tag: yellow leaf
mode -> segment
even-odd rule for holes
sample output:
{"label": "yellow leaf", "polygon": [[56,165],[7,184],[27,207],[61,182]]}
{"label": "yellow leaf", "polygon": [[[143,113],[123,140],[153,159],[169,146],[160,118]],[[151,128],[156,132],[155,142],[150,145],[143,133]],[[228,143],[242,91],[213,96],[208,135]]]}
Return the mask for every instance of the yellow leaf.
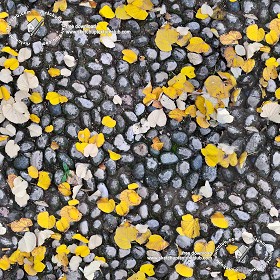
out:
{"label": "yellow leaf", "polygon": [[0,35],[2,35],[9,34],[11,30],[11,26],[3,19],[0,18]]}
{"label": "yellow leaf", "polygon": [[228,221],[221,212],[215,212],[211,217],[211,221],[214,226],[221,228],[228,228],[229,224],[228,225]]}
{"label": "yellow leaf", "polygon": [[69,221],[67,222],[73,222],[73,221],[77,222],[78,221],[82,218],[82,214],[80,213],[78,209],[73,206],[64,206],[60,211],[60,216],[65,218]]}
{"label": "yellow leaf", "polygon": [[185,109],[185,113],[186,115],[190,115],[192,118],[196,116],[196,107],[195,105],[191,105],[189,106]]}
{"label": "yellow leaf", "polygon": [[71,191],[70,184],[68,182],[64,182],[58,185],[58,189],[61,194],[65,196],[69,196],[73,193]]}
{"label": "yellow leaf", "polygon": [[249,73],[252,71],[255,65],[255,60],[253,59],[248,59],[248,60],[244,62],[244,63],[241,67],[244,72]]}
{"label": "yellow leaf", "polygon": [[275,97],[278,99],[280,99],[280,88],[278,88],[275,92]]}
{"label": "yellow leaf", "polygon": [[147,278],[145,277],[145,273],[141,271],[136,272],[138,273],[134,273],[131,277],[127,278],[127,280],[146,280]]}
{"label": "yellow leaf", "polygon": [[248,154],[246,151],[242,153],[239,159],[239,167],[242,168],[243,167],[248,155]]}
{"label": "yellow leaf", "polygon": [[7,68],[13,71],[14,70],[18,68],[19,67],[19,63],[17,59],[15,58],[9,58],[11,59],[6,59],[3,65],[7,70]]}
{"label": "yellow leaf", "polygon": [[126,6],[125,5],[122,5],[118,6],[115,10],[115,14],[116,18],[124,20],[129,19],[132,17],[128,15],[125,9],[126,9]]}
{"label": "yellow leaf", "polygon": [[211,167],[215,167],[219,162],[223,160],[224,156],[224,152],[218,148],[214,145],[212,144],[208,144],[206,147],[201,149],[201,152],[205,157],[206,164]]}
{"label": "yellow leaf", "polygon": [[203,197],[204,196],[198,195],[192,195],[192,199],[195,203],[196,202],[200,201]]}
{"label": "yellow leaf", "polygon": [[130,190],[137,189],[139,187],[137,183],[132,183],[128,185],[128,189],[132,189]]}
{"label": "yellow leaf", "polygon": [[0,19],[3,19],[9,16],[10,15],[6,12],[0,12]]}
{"label": "yellow leaf", "polygon": [[137,54],[132,50],[128,49],[124,49],[122,52],[123,56],[123,60],[124,60],[130,63],[131,64],[137,61]]}
{"label": "yellow leaf", "polygon": [[220,42],[224,45],[233,45],[238,44],[238,40],[242,38],[242,36],[240,32],[238,31],[231,31],[228,33],[224,34],[220,36]]}
{"label": "yellow leaf", "polygon": [[190,238],[195,238],[199,236],[200,234],[200,227],[198,218],[192,218],[194,217],[190,214],[189,214],[182,216],[181,227],[179,227],[175,230],[181,235],[184,235]]}
{"label": "yellow leaf", "polygon": [[24,69],[24,72],[29,73],[33,75],[35,75],[35,71],[33,70]]}
{"label": "yellow leaf", "polygon": [[193,275],[193,269],[189,267],[184,264],[179,263],[175,265],[175,269],[178,274],[184,277],[192,277]]}
{"label": "yellow leaf", "polygon": [[29,99],[34,103],[37,104],[42,102],[43,100],[42,95],[41,97],[40,93],[36,92],[34,92],[30,95]]}
{"label": "yellow leaf", "polygon": [[43,263],[39,261],[34,261],[34,264],[33,269],[37,272],[41,272],[45,269],[46,265]]}
{"label": "yellow leaf", "polygon": [[38,178],[39,174],[39,172],[36,167],[32,166],[28,167],[28,173],[30,177],[35,179]]}
{"label": "yellow leaf", "polygon": [[61,219],[56,222],[56,226],[57,230],[61,231],[59,232],[64,232],[68,230],[70,226],[70,224],[67,218],[63,217]]}
{"label": "yellow leaf", "polygon": [[280,267],[280,258],[277,258],[277,263],[276,265],[279,269]]}
{"label": "yellow leaf", "polygon": [[44,19],[43,18],[39,12],[33,9],[34,10],[29,11],[26,15],[26,18],[28,22],[30,22],[34,20],[35,18],[38,22],[42,22],[40,21]]}
{"label": "yellow leaf", "polygon": [[78,151],[82,153],[84,153],[84,149],[88,146],[86,145],[90,145],[87,143],[76,143],[75,146],[77,150]]}
{"label": "yellow leaf", "polygon": [[88,247],[84,245],[80,245],[82,246],[77,246],[75,250],[75,254],[78,256],[85,257],[89,255],[90,253],[90,251]]}
{"label": "yellow leaf", "polygon": [[206,120],[205,116],[197,116],[196,119],[197,124],[202,128],[206,128],[205,129],[210,127],[210,123]]}
{"label": "yellow leaf", "polygon": [[48,71],[48,72],[51,77],[56,77],[60,75],[60,69],[54,68],[50,68]]}
{"label": "yellow leaf", "polygon": [[115,233],[114,240],[118,247],[122,249],[126,250],[131,248],[131,242],[136,240],[137,234],[137,230],[127,222],[124,223],[124,224],[117,228]]}
{"label": "yellow leaf", "polygon": [[14,56],[18,56],[18,52],[17,52],[8,46],[4,47],[1,49],[1,52],[5,52],[9,54]]}
{"label": "yellow leaf", "polygon": [[24,264],[24,269],[27,274],[31,276],[35,276],[37,273],[37,272],[31,264],[27,263]]}
{"label": "yellow leaf", "polygon": [[61,240],[61,236],[62,237],[60,233],[53,233],[55,234],[51,234],[51,238],[55,240]]}
{"label": "yellow leaf", "polygon": [[129,4],[125,6],[125,12],[131,17],[135,19],[141,20],[145,20],[147,18],[148,14],[146,11],[132,4]]}
{"label": "yellow leaf", "polygon": [[277,142],[280,142],[280,135],[276,136],[274,140]]}
{"label": "yellow leaf", "polygon": [[266,66],[269,67],[278,67],[279,65],[279,64],[275,57],[270,57],[272,58],[267,59],[265,63]]}
{"label": "yellow leaf", "polygon": [[66,0],[57,0],[59,1],[55,1],[53,8],[53,12],[56,13],[60,10],[60,11],[64,12],[67,8],[67,4]]}
{"label": "yellow leaf", "polygon": [[150,263],[141,265],[140,269],[139,270],[139,271],[144,272],[147,276],[151,276],[155,275],[154,266],[153,264],[148,264]]}
{"label": "yellow leaf", "polygon": [[4,86],[0,86],[0,99],[9,100],[10,98],[10,93],[6,87]]}
{"label": "yellow leaf", "polygon": [[234,253],[238,248],[238,246],[229,244],[229,245],[226,246],[226,250],[227,250],[229,254],[234,254]]}
{"label": "yellow leaf", "polygon": [[246,30],[246,34],[249,39],[256,42],[259,42],[263,40],[265,36],[265,32],[263,28],[257,28],[259,27],[255,24],[248,26]]}
{"label": "yellow leaf", "polygon": [[227,62],[227,66],[230,67],[242,67],[244,63],[244,59],[236,54],[235,50],[234,48],[230,46],[231,47],[227,47],[224,52],[224,56]]}
{"label": "yellow leaf", "polygon": [[110,158],[111,159],[115,161],[119,160],[122,156],[121,155],[110,150],[108,150],[108,151]]}
{"label": "yellow leaf", "polygon": [[120,200],[126,202],[128,206],[136,206],[140,204],[142,199],[141,198],[134,190],[130,190],[129,189],[122,191],[120,194]]}
{"label": "yellow leaf", "polygon": [[191,52],[198,53],[205,53],[209,51],[210,50],[210,46],[206,43],[204,42],[202,38],[198,37],[192,37],[190,40],[188,47],[187,45],[187,50]]}
{"label": "yellow leaf", "polygon": [[88,143],[95,144],[96,144],[97,147],[101,147],[104,143],[105,141],[104,134],[102,133],[98,133],[100,134],[96,134],[89,138]]}
{"label": "yellow leaf", "polygon": [[50,126],[46,126],[44,130],[46,133],[49,133],[53,131],[54,129],[53,125],[48,125]]}
{"label": "yellow leaf", "polygon": [[40,122],[40,118],[36,115],[35,114],[31,114],[30,116],[30,120],[35,123],[39,123]]}
{"label": "yellow leaf", "polygon": [[157,31],[155,39],[156,46],[162,51],[167,52],[172,50],[172,44],[176,43],[177,39],[178,39],[179,33],[168,24],[166,24],[166,25],[162,27]]}
{"label": "yellow leaf", "polygon": [[90,136],[90,132],[88,128],[85,128],[85,129],[78,132],[78,138],[80,142],[85,143],[89,143]]}
{"label": "yellow leaf", "polygon": [[5,135],[3,135],[5,136],[1,135],[0,136],[0,142],[5,141],[10,137]]}
{"label": "yellow leaf", "polygon": [[274,79],[273,80],[277,78],[278,78],[278,74],[276,68],[277,67],[265,67],[263,70],[263,78],[267,81],[269,81],[270,79]]}
{"label": "yellow leaf", "polygon": [[10,225],[12,231],[15,232],[24,232],[29,231],[29,226],[30,228],[33,224],[32,220],[31,220],[28,218],[22,218],[19,220],[13,221]]}
{"label": "yellow leaf", "polygon": [[172,119],[174,119],[178,121],[179,122],[181,122],[186,115],[185,111],[183,110],[181,110],[177,108],[178,109],[175,109],[169,112],[168,116]]}
{"label": "yellow leaf", "polygon": [[88,243],[90,241],[82,235],[80,234],[74,234],[72,237],[72,239],[78,240],[84,243]]}
{"label": "yellow leaf", "polygon": [[225,93],[225,91],[224,84],[221,78],[217,76],[213,75],[211,75],[205,80],[204,84],[208,93],[213,97],[220,98],[225,98],[229,96]]}
{"label": "yellow leaf", "polygon": [[230,280],[241,280],[246,279],[246,275],[237,271],[236,271],[232,269],[226,269],[224,273],[224,277],[225,276]]}
{"label": "yellow leaf", "polygon": [[165,248],[169,246],[169,243],[164,240],[160,235],[154,234],[150,236],[147,243],[145,245],[148,249],[158,251],[164,250]]}
{"label": "yellow leaf", "polygon": [[207,14],[202,14],[201,12],[201,8],[199,8],[196,14],[196,18],[203,20],[209,17],[209,15]]}
{"label": "yellow leaf", "polygon": [[111,8],[112,7],[110,7],[107,5],[103,6],[99,11],[99,14],[104,17],[107,18],[111,19],[115,17],[115,14]]}
{"label": "yellow leaf", "polygon": [[46,98],[46,100],[49,100],[52,105],[56,105],[60,103],[64,103],[68,101],[67,97],[63,96],[58,93],[54,92],[48,92]]}
{"label": "yellow leaf", "polygon": [[42,227],[46,229],[50,229],[53,228],[56,222],[56,220],[54,216],[52,215],[50,216],[48,212],[42,212],[38,214],[37,219],[38,224]]}
{"label": "yellow leaf", "polygon": [[114,128],[116,124],[116,121],[109,116],[106,116],[102,118],[102,124],[107,127],[112,128]]}
{"label": "yellow leaf", "polygon": [[18,249],[12,253],[9,258],[10,263],[13,264],[18,263],[19,265],[23,265],[24,263],[24,259],[30,257],[30,253],[24,252],[22,252]]}
{"label": "yellow leaf", "polygon": [[276,44],[279,40],[279,35],[275,30],[271,30],[270,32],[265,35],[265,39],[268,44],[272,45]]}
{"label": "yellow leaf", "polygon": [[94,259],[95,260],[101,261],[105,263],[106,263],[106,259],[103,257],[95,256]]}
{"label": "yellow leaf", "polygon": [[37,185],[38,186],[45,190],[47,190],[50,186],[51,182],[50,173],[49,173],[45,171],[39,171],[39,177]]}
{"label": "yellow leaf", "polygon": [[59,254],[69,254],[70,252],[70,251],[65,244],[61,244],[63,245],[59,245],[56,249],[56,252]]}
{"label": "yellow leaf", "polygon": [[45,246],[40,246],[38,247],[37,247],[34,249],[33,250],[31,253],[31,254],[34,258],[35,259],[38,261],[42,261],[45,258],[46,248]]}
{"label": "yellow leaf", "polygon": [[97,207],[102,211],[106,213],[110,213],[114,211],[115,207],[115,201],[112,199],[108,200],[110,199],[103,197],[105,198],[100,198],[97,202]]}
{"label": "yellow leaf", "polygon": [[182,68],[180,72],[185,75],[189,78],[191,79],[196,77],[195,70],[196,69],[192,66],[186,66]]}
{"label": "yellow leaf", "polygon": [[1,258],[0,259],[0,269],[4,270],[4,271],[9,269],[10,267],[10,262],[9,258],[5,255]]}
{"label": "yellow leaf", "polygon": [[141,245],[147,242],[148,239],[151,235],[151,231],[148,229],[146,232],[141,234],[142,233],[138,233],[135,241],[139,244]]}
{"label": "yellow leaf", "polygon": [[280,34],[280,19],[278,18],[274,19],[269,23],[269,28],[277,33],[278,37]]}
{"label": "yellow leaf", "polygon": [[115,209],[117,214],[121,216],[126,216],[129,212],[129,206],[125,201],[121,201],[118,205],[117,204]]}
{"label": "yellow leaf", "polygon": [[215,250],[215,245],[213,241],[211,239],[208,243],[204,240],[200,241],[197,241],[194,246],[194,251],[201,256],[206,259],[210,258],[213,254]]}
{"label": "yellow leaf", "polygon": [[77,199],[73,199],[68,201],[68,205],[74,205],[72,206],[79,204],[79,201]]}

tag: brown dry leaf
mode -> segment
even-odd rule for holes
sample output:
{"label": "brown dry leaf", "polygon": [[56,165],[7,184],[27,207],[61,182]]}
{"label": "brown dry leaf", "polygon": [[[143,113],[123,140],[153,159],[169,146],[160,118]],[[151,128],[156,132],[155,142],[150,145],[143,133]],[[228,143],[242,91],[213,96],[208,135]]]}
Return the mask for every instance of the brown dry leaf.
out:
{"label": "brown dry leaf", "polygon": [[220,36],[220,41],[223,45],[227,45],[238,44],[238,40],[242,38],[242,36],[240,32],[238,31],[231,31],[228,33],[224,34]]}
{"label": "brown dry leaf", "polygon": [[227,62],[227,67],[242,67],[242,66],[244,63],[244,59],[236,54],[236,53],[233,47],[230,46],[225,49],[224,53],[223,57],[224,56]]}
{"label": "brown dry leaf", "polygon": [[18,176],[14,174],[9,174],[8,177],[7,182],[11,189],[14,187],[13,180],[14,182],[14,179]]}
{"label": "brown dry leaf", "polygon": [[12,231],[15,232],[24,232],[29,231],[29,226],[30,228],[33,224],[32,220],[27,218],[22,218],[19,220],[14,221],[8,225],[10,226]]}
{"label": "brown dry leaf", "polygon": [[277,19],[274,19],[270,22],[269,27],[270,29],[275,31],[279,36],[280,34],[280,20],[279,18],[275,18]]}
{"label": "brown dry leaf", "polygon": [[53,141],[50,146],[52,150],[56,150],[59,149],[59,146],[57,142]]}
{"label": "brown dry leaf", "polygon": [[208,93],[212,96],[218,98],[223,98],[228,97],[228,94],[225,93],[224,84],[221,78],[215,75],[210,75],[206,80],[204,84]]}
{"label": "brown dry leaf", "polygon": [[91,8],[96,8],[97,4],[95,1],[91,0],[82,0],[81,3],[78,4],[81,6],[83,6]]}
{"label": "brown dry leaf", "polygon": [[152,106],[158,109],[161,109],[163,107],[160,101],[156,100],[154,100],[152,104]]}
{"label": "brown dry leaf", "polygon": [[227,13],[220,8],[221,7],[215,7],[217,8],[213,9],[213,15],[210,17],[217,20],[223,20],[226,14]]}
{"label": "brown dry leaf", "polygon": [[274,79],[273,80],[277,78],[278,76],[278,75],[276,67],[272,67],[268,66],[270,67],[265,67],[263,71],[263,78],[267,81],[269,81],[270,79]]}

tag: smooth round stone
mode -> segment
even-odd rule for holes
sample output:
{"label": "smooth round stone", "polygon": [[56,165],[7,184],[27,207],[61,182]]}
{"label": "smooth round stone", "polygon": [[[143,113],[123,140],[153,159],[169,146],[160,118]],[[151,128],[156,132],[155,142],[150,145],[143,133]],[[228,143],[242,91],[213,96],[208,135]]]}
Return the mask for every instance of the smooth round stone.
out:
{"label": "smooth round stone", "polygon": [[178,158],[174,153],[169,152],[161,154],[160,159],[162,164],[174,164],[178,162]]}
{"label": "smooth round stone", "polygon": [[79,111],[78,107],[74,104],[68,102],[63,106],[63,110],[65,114],[65,117],[68,119],[76,119],[78,116],[79,115]]}
{"label": "smooth round stone", "polygon": [[27,157],[23,156],[19,156],[17,157],[16,157],[13,163],[13,166],[18,170],[24,170],[28,168],[29,166],[29,159]]}

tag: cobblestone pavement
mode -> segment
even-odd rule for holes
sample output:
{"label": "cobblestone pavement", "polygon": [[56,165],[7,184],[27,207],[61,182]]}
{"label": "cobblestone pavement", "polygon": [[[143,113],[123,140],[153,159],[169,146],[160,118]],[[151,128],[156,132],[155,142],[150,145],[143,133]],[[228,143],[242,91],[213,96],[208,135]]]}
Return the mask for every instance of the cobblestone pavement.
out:
{"label": "cobblestone pavement", "polygon": [[[193,61],[187,49],[174,44],[171,51],[161,51],[155,42],[156,33],[167,20],[174,29],[180,26],[188,27],[193,36],[199,36],[212,47],[207,54],[197,54],[196,61],[201,60],[195,67],[195,77],[188,79],[197,90],[202,89],[206,78],[219,72],[230,71],[222,54],[224,47],[211,31],[214,27],[219,35],[235,30],[241,32],[245,43],[245,30],[248,25],[256,23],[267,31],[267,24],[280,13],[280,1],[261,0],[255,1],[248,0],[240,1],[153,0],[154,7],[166,7],[166,13],[150,10],[145,20],[130,19],[122,20],[116,17],[109,19],[101,16],[98,11],[106,4],[114,9],[127,1],[97,1],[96,8],[82,7],[79,0],[67,0],[67,9],[54,14],[73,25],[93,25],[103,21],[108,22],[111,29],[121,31],[113,48],[109,48],[100,42],[99,35],[80,33],[68,34],[64,32],[59,40],[55,39],[61,28],[61,22],[49,15],[45,23],[32,38],[29,46],[22,45],[19,40],[27,40],[31,33],[27,31],[25,15],[19,16],[12,27],[12,37],[0,34],[0,49],[7,45],[17,51],[27,46],[33,54],[12,72],[13,82],[7,83],[0,79],[0,87],[7,85],[12,96],[18,91],[16,80],[25,68],[34,70],[40,84],[28,93],[37,92],[44,100],[37,103],[28,98],[24,99],[30,113],[40,118],[38,125],[32,121],[16,124],[7,119],[2,121],[1,129],[12,123],[17,132],[0,142],[0,222],[6,230],[0,237],[1,256],[10,256],[16,249],[25,232],[14,232],[8,224],[23,217],[31,219],[30,232],[45,230],[37,224],[37,214],[46,211],[60,220],[59,211],[71,200],[74,185],[83,185],[76,196],[79,204],[75,206],[83,216],[61,235],[61,240],[49,238],[44,243],[47,249],[43,262],[46,266],[43,271],[33,276],[28,275],[23,265],[14,264],[8,269],[0,270],[0,279],[86,279],[82,270],[94,261],[96,256],[105,257],[107,265],[103,263],[90,279],[127,279],[139,270],[144,263],[153,263],[154,273],[134,279],[220,279],[227,279],[221,264],[212,260],[201,260],[187,259],[186,266],[193,268],[193,275],[186,278],[175,269],[180,251],[193,253],[195,242],[201,239],[214,241],[216,246],[233,237],[237,246],[245,245],[243,233],[247,231],[264,243],[257,241],[245,256],[245,263],[240,262],[222,246],[217,253],[218,259],[227,267],[233,267],[246,275],[246,279],[275,280],[280,279],[280,269],[276,266],[280,251],[278,234],[266,226],[278,220],[270,211],[278,214],[280,206],[280,142],[274,141],[279,133],[279,124],[263,118],[257,110],[267,98],[263,98],[260,83],[264,62],[264,54],[255,54],[256,67],[249,73],[242,73],[236,81],[241,91],[236,102],[228,107],[228,111],[234,118],[234,122],[201,128],[193,118],[187,116],[180,122],[168,117],[165,125],[151,127],[146,133],[135,134],[135,125],[152,112],[157,104],[143,104],[143,90],[150,81],[153,88],[167,86],[167,82]],[[134,241],[130,249],[122,249],[116,243],[114,237],[117,229],[125,219],[133,225],[147,225],[152,234],[159,235],[170,245],[158,252]],[[80,244],[71,238],[77,232],[88,238],[94,235],[102,236],[102,244],[83,257],[76,270],[59,264],[53,258],[59,245]],[[238,156],[244,151],[249,154],[242,169],[233,165],[225,169],[219,165],[210,168],[200,150],[208,145],[220,143],[235,146]],[[114,199],[118,205],[120,193],[133,183],[138,183],[137,193],[141,198],[141,204],[131,207],[127,216],[118,215],[114,210],[107,214],[96,205],[100,197]],[[54,0],[1,0],[0,12],[7,12],[11,16],[32,10],[52,12]],[[87,157],[76,149],[79,131],[87,128],[92,133],[103,133],[105,142],[96,155]],[[85,181],[85,173],[71,183],[70,195],[65,195],[56,188],[64,181],[70,170],[76,171],[77,163],[89,164],[91,175]],[[19,176],[28,182],[27,192],[30,196],[26,206],[19,206],[8,182],[14,176]],[[193,238],[180,234],[175,230],[181,225],[182,215],[190,214],[199,220],[200,228],[199,237]],[[47,171],[51,176],[51,185],[45,189],[37,185],[37,179],[30,176],[30,165],[41,171]],[[215,19],[208,17],[202,20],[196,17],[197,11],[205,2],[214,9],[218,6],[220,15]],[[211,218],[215,212],[222,212],[229,224],[228,228],[220,228],[213,225]],[[56,92],[69,100],[53,105],[45,99],[48,92]],[[123,59],[123,49],[132,49],[138,56],[137,62],[131,64]],[[208,182],[212,193],[198,201],[194,197]],[[270,79],[266,89],[269,98],[279,86],[279,80]],[[72,72],[50,77],[49,68],[62,69],[69,68]],[[5,148],[8,140],[14,140],[11,150],[20,148],[15,157],[9,156]],[[278,58],[280,53],[280,42],[271,46],[270,56]],[[109,116],[117,122],[113,128],[103,125],[103,116]],[[76,60],[72,67],[65,67],[65,51]],[[5,69],[3,57],[8,58],[9,54],[0,52],[0,70]],[[156,136],[163,147],[159,150],[151,147]],[[118,161],[108,154],[109,149],[122,156]],[[270,253],[271,258],[266,266],[263,261]],[[34,135],[29,127],[32,123],[36,124]],[[166,258],[149,261],[148,256]],[[73,251],[67,255],[70,262]],[[50,132],[44,129],[53,125]]]}

